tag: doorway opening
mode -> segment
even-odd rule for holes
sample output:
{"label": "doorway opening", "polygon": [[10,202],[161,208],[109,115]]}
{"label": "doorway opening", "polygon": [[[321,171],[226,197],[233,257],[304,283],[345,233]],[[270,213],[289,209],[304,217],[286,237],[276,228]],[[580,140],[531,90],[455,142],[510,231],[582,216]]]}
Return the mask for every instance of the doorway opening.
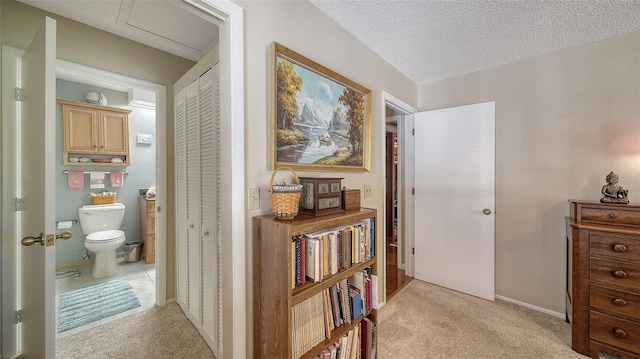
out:
{"label": "doorway opening", "polygon": [[[56,338],[62,338],[153,307],[161,304],[159,293],[164,298],[164,276],[159,274],[157,282],[155,255],[156,242],[166,238],[164,226],[156,226],[155,219],[155,197],[144,196],[150,187],[165,187],[157,176],[159,168],[164,168],[164,158],[165,136],[160,135],[162,118],[155,108],[165,108],[164,86],[149,84],[117,74],[63,61],[58,61],[56,75],[56,99],[82,103],[86,93],[96,92],[106,98],[106,107],[129,109],[128,119],[129,149],[131,160],[128,167],[68,167],[57,164],[56,175],[61,177],[56,180],[58,197],[68,199],[56,203],[56,221],[64,226],[58,225],[59,231],[67,230],[73,233],[74,241],[59,241],[56,247]],[[118,265],[117,273],[105,278],[93,278],[92,267],[95,263],[96,254],[85,247],[85,235],[79,222],[78,208],[92,203],[87,196],[89,192],[98,193],[102,189],[90,189],[89,178],[94,172],[105,173],[105,191],[117,193],[116,202],[124,205],[124,219],[120,228],[125,234],[124,245],[116,250]],[[129,287],[137,299],[119,309],[120,313],[89,322],[68,323],[63,307],[88,288],[122,281],[124,287]],[[79,191],[68,188],[67,183],[71,172],[76,172],[76,177],[80,171],[84,171],[86,185]],[[63,115],[58,105],[56,152],[60,158],[63,145]],[[104,300],[103,308],[122,305],[118,301],[112,302]],[[122,183],[115,184],[111,177],[121,175]],[[157,265],[164,266],[164,260],[159,260]],[[139,134],[143,134],[143,141],[138,141]]]}
{"label": "doorway opening", "polygon": [[398,133],[398,123],[402,121],[402,114],[387,106],[386,110],[385,133],[385,223],[386,232],[385,236],[386,268],[386,301],[390,299],[411,280],[405,271],[405,252],[406,244],[404,232],[401,228],[402,213],[400,197],[402,186],[399,180],[399,163],[401,159],[399,142],[401,137]]}

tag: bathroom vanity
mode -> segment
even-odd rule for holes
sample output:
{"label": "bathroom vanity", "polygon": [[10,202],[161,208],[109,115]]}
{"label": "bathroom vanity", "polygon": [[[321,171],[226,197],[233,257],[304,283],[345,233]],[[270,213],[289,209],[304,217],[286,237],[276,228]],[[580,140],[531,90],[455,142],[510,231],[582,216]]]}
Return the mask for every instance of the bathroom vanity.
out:
{"label": "bathroom vanity", "polygon": [[138,201],[140,225],[140,239],[143,243],[143,253],[144,259],[146,264],[155,263],[155,199],[148,199],[142,195]]}

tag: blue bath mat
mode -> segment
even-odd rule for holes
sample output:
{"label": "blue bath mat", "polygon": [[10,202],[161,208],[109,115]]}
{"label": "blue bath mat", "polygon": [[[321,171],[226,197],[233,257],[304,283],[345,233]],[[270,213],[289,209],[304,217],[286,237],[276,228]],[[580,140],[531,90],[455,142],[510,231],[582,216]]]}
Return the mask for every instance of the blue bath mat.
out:
{"label": "blue bath mat", "polygon": [[129,282],[126,278],[119,278],[110,281],[96,284],[61,294],[59,301],[59,319],[58,332],[62,332],[135,308],[141,305]]}

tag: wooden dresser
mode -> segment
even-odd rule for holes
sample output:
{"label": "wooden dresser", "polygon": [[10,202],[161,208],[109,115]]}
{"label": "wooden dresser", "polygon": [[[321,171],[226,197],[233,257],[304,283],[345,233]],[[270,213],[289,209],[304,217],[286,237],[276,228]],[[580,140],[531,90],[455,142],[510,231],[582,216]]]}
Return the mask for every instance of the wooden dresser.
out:
{"label": "wooden dresser", "polygon": [[571,216],[567,218],[567,316],[572,328],[572,349],[580,353],[595,358],[600,358],[600,354],[608,353],[622,359],[640,359],[640,205],[622,205],[570,200]]}
{"label": "wooden dresser", "polygon": [[140,238],[143,243],[143,251],[145,262],[146,264],[155,263],[155,200],[150,200],[140,197],[138,205],[139,209],[140,227]]}

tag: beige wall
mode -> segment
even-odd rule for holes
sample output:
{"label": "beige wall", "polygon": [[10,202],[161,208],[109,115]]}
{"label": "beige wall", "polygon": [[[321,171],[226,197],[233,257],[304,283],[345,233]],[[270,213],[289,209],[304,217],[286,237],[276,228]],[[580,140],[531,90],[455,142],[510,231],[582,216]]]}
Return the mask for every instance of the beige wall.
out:
{"label": "beige wall", "polygon": [[175,208],[173,195],[174,182],[173,159],[174,145],[172,84],[193,66],[193,62],[94,28],[11,0],[1,0],[0,4],[1,12],[2,44],[25,50],[31,38],[39,26],[42,16],[46,15],[57,20],[57,58],[84,65],[167,86],[167,102],[166,106],[167,120],[167,188],[169,193],[167,197],[167,298],[175,298],[174,217],[173,213]]}
{"label": "beige wall", "polygon": [[[260,187],[261,209],[247,212],[247,251],[252,249],[251,216],[270,213],[271,204],[268,191],[269,181],[272,171],[267,169],[268,127],[268,64],[269,44],[275,41],[373,90],[371,171],[366,173],[298,173],[302,175],[333,177],[344,177],[343,184],[350,188],[363,188],[363,184],[372,184],[373,198],[362,198],[362,206],[378,209],[380,224],[384,202],[384,106],[382,102],[381,89],[414,106],[417,101],[417,85],[393,68],[307,1],[234,1],[245,9],[245,30],[246,146],[246,175],[248,188]],[[248,252],[247,282],[252,284],[252,254]],[[379,248],[385,248],[380,225],[378,230]],[[248,311],[252,314],[252,294],[248,293]],[[382,261],[379,261],[378,272],[382,278]],[[285,171],[280,180],[290,180]],[[247,321],[251,322],[252,317],[249,313]]]}
{"label": "beige wall", "polygon": [[629,190],[631,202],[640,203],[640,32],[626,35],[467,75],[420,86],[418,107],[420,111],[491,101],[496,101],[496,289],[499,295],[564,314],[565,266],[565,230],[564,217],[568,215],[568,199],[599,200],[606,175],[613,170],[620,176],[620,184]]}

